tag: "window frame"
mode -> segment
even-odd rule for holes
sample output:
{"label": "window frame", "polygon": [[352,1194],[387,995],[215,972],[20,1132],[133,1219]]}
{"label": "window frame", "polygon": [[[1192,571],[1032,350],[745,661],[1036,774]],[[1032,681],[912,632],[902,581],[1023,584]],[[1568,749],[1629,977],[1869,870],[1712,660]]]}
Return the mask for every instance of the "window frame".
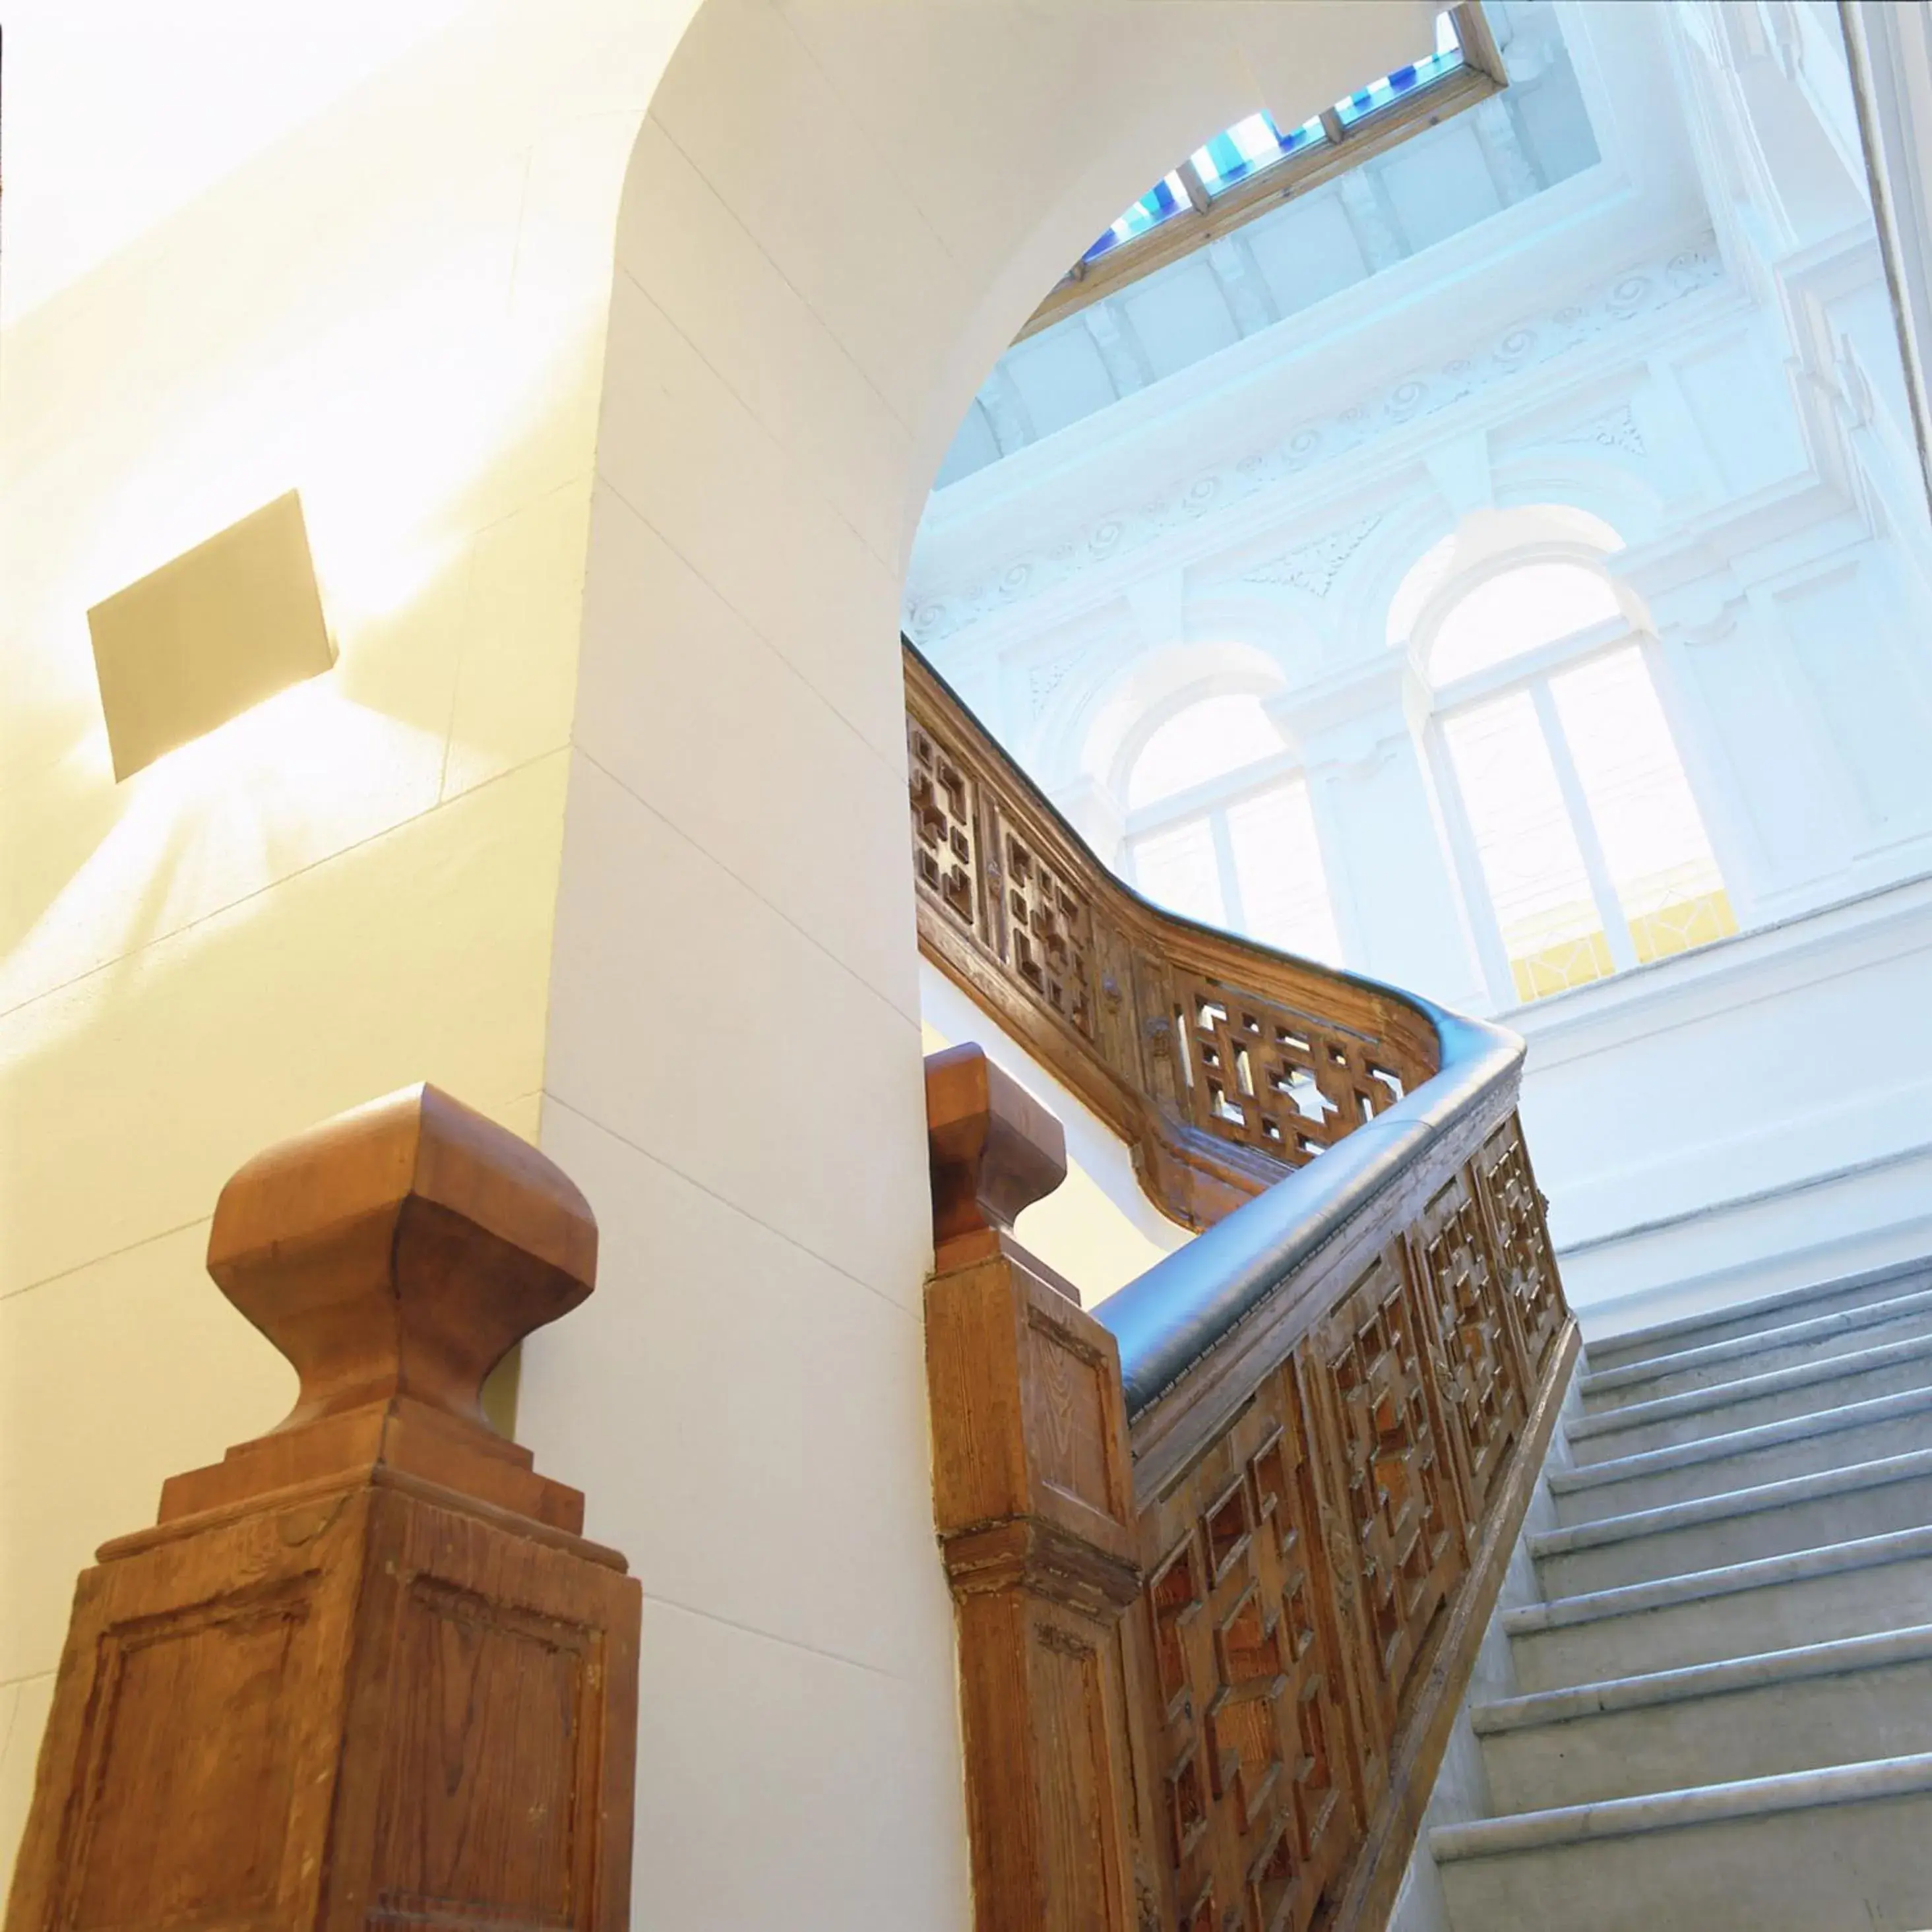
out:
{"label": "window frame", "polygon": [[[1249,800],[1298,782],[1306,794],[1322,873],[1322,886],[1337,940],[1336,967],[1346,967],[1351,948],[1343,924],[1342,902],[1336,890],[1336,856],[1319,788],[1297,752],[1286,746],[1280,753],[1245,764],[1124,814],[1120,845],[1126,882],[1144,898],[1137,849],[1142,840],[1204,820],[1214,854],[1226,930],[1251,938],[1228,818],[1230,812]],[[1164,902],[1149,900],[1171,911]]]}
{"label": "window frame", "polygon": [[1333,106],[1322,114],[1327,140],[1261,168],[1220,193],[1211,194],[1201,184],[1186,158],[1168,171],[1180,176],[1189,202],[1144,232],[1111,249],[1093,262],[1077,261],[1042,301],[1013,339],[1018,342],[1162,267],[1198,250],[1293,198],[1503,91],[1509,84],[1502,56],[1479,0],[1458,0],[1447,9],[1454,18],[1462,56],[1461,64],[1425,86],[1344,125]]}
{"label": "window frame", "polygon": [[[1625,617],[1603,620],[1432,689],[1432,700],[1424,734],[1426,759],[1443,810],[1452,860],[1485,980],[1499,1012],[1543,1003],[1554,994],[1527,1003],[1520,999],[1473,824],[1469,817],[1444,728],[1456,716],[1520,692],[1531,698],[1611,958],[1611,978],[1642,966],[1551,687],[1554,679],[1625,648],[1637,649],[1726,893],[1736,872],[1685,754],[1686,730],[1674,703],[1673,680],[1659,674],[1660,642],[1653,631]],[[1498,560],[1480,576],[1502,575],[1534,558],[1525,556]],[[1474,586],[1470,583],[1439,604],[1444,614]]]}

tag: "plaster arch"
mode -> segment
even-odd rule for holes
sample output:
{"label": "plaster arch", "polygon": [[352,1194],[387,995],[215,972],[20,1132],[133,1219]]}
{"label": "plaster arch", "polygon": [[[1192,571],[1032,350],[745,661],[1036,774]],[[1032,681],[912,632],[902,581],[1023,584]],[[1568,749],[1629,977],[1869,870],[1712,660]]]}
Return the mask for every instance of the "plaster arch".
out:
{"label": "plaster arch", "polygon": [[[1334,621],[1337,651],[1342,658],[1375,656],[1388,646],[1387,620],[1391,604],[1405,578],[1432,546],[1454,534],[1462,520],[1439,491],[1419,482],[1394,500],[1337,586],[1338,607]],[[1625,548],[1649,540],[1662,523],[1662,502],[1654,487],[1616,460],[1535,452],[1500,463],[1494,470],[1491,514],[1520,512],[1549,505],[1580,511],[1610,527]]]}
{"label": "plaster arch", "polygon": [[1622,594],[1603,560],[1623,545],[1620,533],[1592,514],[1565,503],[1540,503],[1475,512],[1458,520],[1450,532],[1416,557],[1390,594],[1384,620],[1384,642],[1389,648],[1408,647],[1425,669],[1432,640],[1447,614],[1484,583],[1532,563],[1573,563],[1600,576],[1614,594]]}
{"label": "plaster arch", "polygon": [[1087,728],[1078,741],[1076,766],[1069,776],[1097,785],[1115,799],[1124,800],[1132,770],[1150,737],[1166,722],[1195,704],[1214,697],[1249,694],[1265,698],[1286,688],[1289,680],[1278,659],[1259,644],[1229,639],[1211,643],[1179,643],[1143,654],[1118,668],[1087,710]]}
{"label": "plaster arch", "polygon": [[631,158],[616,230],[548,997],[542,1141],[584,1186],[603,1226],[602,1291],[580,1319],[534,1340],[525,1358],[520,1430],[545,1467],[590,1490],[592,1531],[628,1550],[646,1590],[634,1917],[638,1924],[963,1925],[969,1908],[950,1606],[932,1541],[920,1309],[930,1243],[897,617],[914,527],[944,448],[983,374],[1066,262],[1178,156],[1259,104],[1296,121],[1429,41],[1430,4],[903,8],[704,0],[657,86]]}

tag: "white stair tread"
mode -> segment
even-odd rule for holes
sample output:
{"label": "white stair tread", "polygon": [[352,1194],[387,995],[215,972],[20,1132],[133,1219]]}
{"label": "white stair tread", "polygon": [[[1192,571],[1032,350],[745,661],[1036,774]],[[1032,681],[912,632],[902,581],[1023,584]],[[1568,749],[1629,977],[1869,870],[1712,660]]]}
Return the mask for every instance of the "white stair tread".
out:
{"label": "white stair tread", "polygon": [[1932,1287],[1755,1333],[1584,1375],[1579,1385],[1586,1396],[1634,1386],[1701,1368],[1741,1360],[1783,1348],[1823,1342],[1840,1336],[1932,1312]]}
{"label": "white stair tread", "polygon": [[1505,1699],[1476,1707],[1471,1714],[1473,1728],[1480,1736],[1502,1735],[1605,1713],[1653,1707],[1735,1691],[1932,1659],[1932,1624]]}
{"label": "white stair tread", "polygon": [[1542,1558],[1759,1514],[1820,1498],[1852,1494],[1894,1482],[1932,1476],[1932,1448],[1844,1466],[1840,1468],[1541,1532],[1529,1538],[1532,1556]]}
{"label": "white stair tread", "polygon": [[1430,1848],[1438,1864],[1597,1841],[1702,1824],[1932,1791],[1932,1754],[1922,1754],[1670,1792],[1612,1799],[1439,1827],[1430,1832]]}
{"label": "white stair tread", "polygon": [[1932,1556],[1932,1527],[1899,1531],[1609,1589],[1576,1594],[1505,1611],[1503,1628],[1510,1636],[1527,1634],[1757,1588],[1774,1586],[1859,1568]]}
{"label": "white stair tread", "polygon": [[1900,1363],[1932,1356],[1932,1336],[1908,1337],[1893,1342],[1648,1400],[1634,1402],[1570,1420],[1565,1425],[1566,1436],[1573,1442],[1656,1420],[1725,1407],[1789,1390],[1831,1382]]}
{"label": "white stair tread", "polygon": [[1750,1301],[1720,1305],[1694,1313],[1618,1334],[1606,1334],[1585,1346],[1586,1361],[1598,1355],[1622,1358],[1613,1366],[1699,1344],[1688,1338],[1761,1320],[1779,1326],[1790,1312],[1871,1290],[1882,1299],[1927,1276],[1927,1264],[1923,1259],[1886,1267],[1831,1281],[1786,1289]]}
{"label": "white stair tread", "polygon": [[1698,1439],[1695,1442],[1549,1472],[1548,1481],[1552,1493],[1569,1494],[1646,1476],[1660,1474],[1826,1435],[1932,1411],[1932,1384],[1928,1386]]}

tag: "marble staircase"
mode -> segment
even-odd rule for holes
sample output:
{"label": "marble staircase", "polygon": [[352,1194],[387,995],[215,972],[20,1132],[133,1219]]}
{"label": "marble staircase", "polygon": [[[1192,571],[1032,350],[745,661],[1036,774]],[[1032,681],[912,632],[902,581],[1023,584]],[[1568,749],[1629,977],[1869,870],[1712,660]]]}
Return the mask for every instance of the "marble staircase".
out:
{"label": "marble staircase", "polygon": [[1527,1544],[1541,1599],[1502,1612],[1515,1691],[1472,1708],[1490,1815],[1432,1830],[1428,1841],[1454,1932],[1919,1932],[1932,1925],[1932,1262],[1772,1299],[1589,1345],[1559,1446],[1546,1469],[1546,1504]]}

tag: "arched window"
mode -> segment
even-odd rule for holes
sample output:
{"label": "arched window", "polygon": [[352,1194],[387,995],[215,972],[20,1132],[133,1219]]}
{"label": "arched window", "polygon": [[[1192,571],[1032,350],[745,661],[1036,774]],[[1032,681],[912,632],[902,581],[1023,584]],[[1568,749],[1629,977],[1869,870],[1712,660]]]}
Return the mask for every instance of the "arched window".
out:
{"label": "arched window", "polygon": [[1615,594],[1600,573],[1578,562],[1560,560],[1528,563],[1486,579],[1453,605],[1436,626],[1429,655],[1431,674],[1438,684],[1451,682],[1622,614]]}
{"label": "arched window", "polygon": [[1240,692],[1198,700],[1169,718],[1150,734],[1131,767],[1126,796],[1130,810],[1150,806],[1248,764],[1280,754],[1284,748],[1281,734],[1268,719],[1257,696]]}
{"label": "arched window", "polygon": [[[1737,928],[1724,884],[1643,652],[1606,576],[1588,561],[1543,556],[1492,570],[1443,608],[1424,593],[1418,640],[1436,696],[1436,740],[1469,897],[1484,901],[1515,998],[1529,1000],[1724,936]],[[1441,545],[1417,569],[1428,566],[1444,581]]]}
{"label": "arched window", "polygon": [[1239,932],[1287,952],[1339,964],[1341,952],[1308,788],[1279,731],[1253,694],[1229,694],[1198,700],[1166,720],[1148,736],[1129,770],[1125,789],[1129,811],[1128,867],[1132,881],[1148,898],[1202,922]]}

